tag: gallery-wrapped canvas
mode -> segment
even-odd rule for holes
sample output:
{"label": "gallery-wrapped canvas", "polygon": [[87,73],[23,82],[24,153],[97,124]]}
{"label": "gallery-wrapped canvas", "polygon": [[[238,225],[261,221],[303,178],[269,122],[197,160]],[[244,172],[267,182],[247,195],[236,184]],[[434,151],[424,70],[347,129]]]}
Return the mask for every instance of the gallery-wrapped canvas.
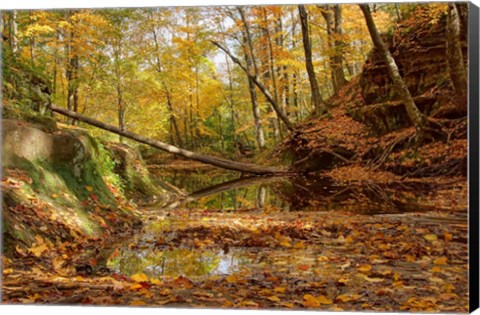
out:
{"label": "gallery-wrapped canvas", "polygon": [[333,3],[299,3],[287,4],[242,4],[116,8],[6,9],[0,15],[2,88],[2,270],[1,301],[9,305],[119,306],[161,308],[466,313],[478,308],[478,7],[469,2]]}

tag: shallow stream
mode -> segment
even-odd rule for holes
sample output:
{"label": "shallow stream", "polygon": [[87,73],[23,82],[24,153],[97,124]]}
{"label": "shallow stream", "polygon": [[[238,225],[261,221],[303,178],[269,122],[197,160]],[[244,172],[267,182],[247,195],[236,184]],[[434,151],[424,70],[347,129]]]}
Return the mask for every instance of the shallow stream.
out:
{"label": "shallow stream", "polygon": [[[302,234],[294,240],[282,230],[275,231],[276,223],[288,223],[324,213],[336,213],[340,215],[388,216],[427,211],[433,208],[419,204],[421,194],[428,195],[428,188],[420,184],[400,187],[370,183],[354,184],[339,183],[329,178],[317,176],[291,177],[240,177],[234,173],[205,170],[201,171],[172,171],[162,178],[183,191],[185,195],[168,202],[153,204],[144,207],[144,217],[145,225],[142,231],[116,248],[108,258],[107,267],[114,272],[129,275],[142,273],[154,278],[182,276],[193,278],[207,276],[262,272],[267,268],[289,275],[308,276],[317,272],[313,267],[320,256],[330,256],[342,250],[342,243],[319,242],[305,245]],[[272,222],[271,237],[264,236],[261,227],[264,222]],[[316,233],[313,227],[305,230]],[[293,264],[300,268],[292,268]]]}

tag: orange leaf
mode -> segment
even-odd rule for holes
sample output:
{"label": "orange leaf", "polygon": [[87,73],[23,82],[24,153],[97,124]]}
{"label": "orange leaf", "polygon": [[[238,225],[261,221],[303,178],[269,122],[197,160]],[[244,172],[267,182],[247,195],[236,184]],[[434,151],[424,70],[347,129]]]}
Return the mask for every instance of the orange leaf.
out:
{"label": "orange leaf", "polygon": [[293,246],[293,248],[298,249],[304,249],[305,247],[305,243],[304,241],[300,241],[296,243]]}
{"label": "orange leaf", "polygon": [[438,239],[437,235],[433,234],[426,234],[428,235],[424,235],[424,238],[429,241],[432,242],[437,240]]}
{"label": "orange leaf", "polygon": [[308,265],[302,264],[297,266],[299,270],[305,271],[309,269],[310,267]]}
{"label": "orange leaf", "polygon": [[146,282],[148,281],[148,277],[143,273],[139,273],[132,275],[130,278],[136,282]]}
{"label": "orange leaf", "polygon": [[361,272],[369,272],[372,268],[372,266],[370,265],[363,265],[357,268],[357,270]]}
{"label": "orange leaf", "polygon": [[136,283],[132,285],[128,288],[131,290],[138,290],[144,287],[139,283]]}
{"label": "orange leaf", "polygon": [[275,286],[274,291],[280,293],[285,293],[286,289],[286,287],[276,287]]}
{"label": "orange leaf", "polygon": [[147,305],[147,303],[141,300],[134,300],[128,305],[133,306],[142,306]]}
{"label": "orange leaf", "polygon": [[447,232],[445,232],[444,235],[444,240],[447,242],[453,239],[453,235]]}
{"label": "orange leaf", "polygon": [[316,300],[320,302],[319,303],[328,305],[333,303],[334,302],[330,299],[322,295],[316,298]]}
{"label": "orange leaf", "polygon": [[305,294],[304,297],[304,305],[308,307],[319,307],[320,305],[320,304],[315,298],[315,297],[310,294]]}
{"label": "orange leaf", "polygon": [[235,283],[239,280],[238,279],[235,275],[230,275],[226,277],[227,282],[230,283]]}
{"label": "orange leaf", "polygon": [[458,296],[458,295],[454,293],[443,293],[439,295],[439,297],[441,300],[445,300],[446,301],[451,300],[459,297]]}
{"label": "orange leaf", "polygon": [[156,285],[160,285],[161,283],[161,281],[157,279],[153,278],[151,278],[150,281],[150,283]]}
{"label": "orange leaf", "polygon": [[275,302],[279,302],[280,300],[280,298],[276,296],[272,296],[268,297],[269,300]]}
{"label": "orange leaf", "polygon": [[48,248],[46,244],[41,244],[41,245],[33,247],[29,251],[37,257],[43,256],[42,255],[43,253],[48,250]]}
{"label": "orange leaf", "polygon": [[343,295],[338,295],[335,300],[337,301],[338,300],[342,302],[346,302],[358,300],[361,296],[358,294],[341,294]]}
{"label": "orange leaf", "polygon": [[432,262],[436,265],[446,265],[447,263],[447,259],[448,261],[447,257],[443,256],[441,257],[436,259]]}
{"label": "orange leaf", "polygon": [[325,296],[321,295],[317,297],[312,296],[314,295],[309,294],[305,294],[304,297],[304,301],[305,299],[304,305],[310,307],[318,307],[323,304],[328,305],[333,303],[334,302]]}

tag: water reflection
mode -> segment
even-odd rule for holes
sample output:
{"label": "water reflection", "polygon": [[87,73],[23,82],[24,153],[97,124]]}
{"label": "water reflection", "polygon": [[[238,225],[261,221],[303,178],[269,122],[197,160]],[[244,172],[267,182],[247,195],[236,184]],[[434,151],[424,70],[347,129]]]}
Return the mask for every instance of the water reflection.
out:
{"label": "water reflection", "polygon": [[233,262],[233,256],[225,255],[215,251],[180,248],[172,249],[155,249],[151,248],[132,251],[124,248],[118,256],[109,261],[107,267],[123,274],[132,275],[136,273],[144,273],[150,277],[158,278],[162,276],[169,276],[186,275],[190,277],[195,276],[201,276],[222,273],[229,273]]}
{"label": "water reflection", "polygon": [[[180,244],[170,245],[168,239],[175,239],[175,233],[187,227],[193,218],[217,211],[238,213],[248,211],[253,211],[266,214],[275,211],[345,211],[364,214],[395,213],[409,211],[417,211],[422,208],[418,204],[418,196],[428,193],[427,187],[386,184],[361,183],[348,185],[336,182],[330,178],[315,176],[291,177],[243,177],[230,173],[222,173],[218,175],[190,173],[182,175],[177,172],[167,177],[171,184],[189,192],[189,194],[167,204],[159,204],[151,206],[148,211],[152,212],[152,219],[147,221],[143,233],[119,248],[106,264],[110,269],[129,275],[141,272],[151,277],[174,276],[182,275],[192,277],[233,273],[244,267],[252,269],[260,266],[273,264],[287,268],[301,256],[303,260],[314,260],[314,249],[310,247],[300,252],[284,249],[271,256],[266,255],[264,249],[245,248],[221,249],[222,244],[212,246],[189,248]],[[186,211],[189,215],[182,217],[177,215],[178,211]],[[274,261],[267,257],[275,257]]]}
{"label": "water reflection", "polygon": [[431,192],[420,184],[411,184],[411,186],[395,183],[383,183],[363,182],[346,184],[337,182],[331,178],[312,175],[295,177],[278,185],[275,185],[271,188],[276,192],[277,196],[290,205],[290,210],[295,211],[326,211],[331,210],[346,211],[361,214],[389,214],[413,211],[419,211],[418,197]]}
{"label": "water reflection", "polygon": [[267,200],[270,192],[268,188],[270,184],[287,180],[287,178],[281,177],[250,176],[252,177],[242,177],[227,181],[196,191],[185,196],[180,197],[176,200],[162,206],[162,208],[173,209],[183,205],[190,207],[200,207],[208,209],[213,209],[236,210],[240,208],[250,208],[255,207],[260,208],[264,208]]}
{"label": "water reflection", "polygon": [[[203,208],[208,210],[235,211],[241,210],[288,211],[318,211],[339,210],[365,214],[382,214],[418,211],[418,196],[429,194],[429,189],[414,183],[410,186],[395,184],[379,184],[366,182],[345,184],[339,183],[328,177],[313,175],[290,177],[264,177],[260,176],[232,178],[232,174],[227,173],[218,176],[198,175],[191,178],[189,176],[181,177],[177,174],[171,184],[174,184],[180,180],[189,189],[196,187],[203,187],[196,191],[189,191],[190,193],[162,206],[169,209],[180,207],[191,209]],[[210,186],[206,187],[206,182],[210,182]]]}

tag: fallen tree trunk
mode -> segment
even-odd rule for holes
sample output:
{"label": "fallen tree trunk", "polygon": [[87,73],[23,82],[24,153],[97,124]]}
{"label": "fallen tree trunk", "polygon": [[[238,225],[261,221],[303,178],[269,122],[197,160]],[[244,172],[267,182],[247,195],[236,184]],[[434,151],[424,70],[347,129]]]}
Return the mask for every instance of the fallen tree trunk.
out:
{"label": "fallen tree trunk", "polygon": [[170,145],[157,140],[145,137],[135,133],[123,130],[119,128],[99,121],[82,115],[76,112],[66,109],[51,105],[50,108],[52,111],[60,114],[86,123],[105,130],[125,137],[138,142],[149,145],[155,148],[189,159],[216,166],[225,169],[237,171],[244,173],[248,173],[260,175],[287,173],[288,170],[246,163],[233,161],[226,159],[197,153]]}

